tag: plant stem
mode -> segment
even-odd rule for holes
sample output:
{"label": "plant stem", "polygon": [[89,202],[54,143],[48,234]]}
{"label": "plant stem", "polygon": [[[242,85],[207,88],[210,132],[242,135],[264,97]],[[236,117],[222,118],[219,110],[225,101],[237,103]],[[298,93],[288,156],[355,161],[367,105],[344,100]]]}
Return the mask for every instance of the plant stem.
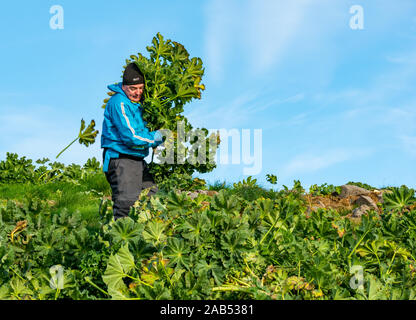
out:
{"label": "plant stem", "polygon": [[19,275],[13,268],[10,268],[10,270],[11,270],[23,281],[27,281]]}
{"label": "plant stem", "polygon": [[249,271],[255,278],[259,279],[255,273],[254,275],[254,273],[248,265],[246,259],[243,259],[245,264]]}
{"label": "plant stem", "polygon": [[247,289],[247,288],[236,286],[219,286],[221,287],[216,287],[212,288],[212,291],[245,291],[246,293]]}
{"label": "plant stem", "polygon": [[79,136],[74,140],[66,147],[55,157],[57,158],[67,149],[74,143],[79,139]]}
{"label": "plant stem", "polygon": [[271,226],[267,232],[263,237],[260,242],[259,245],[264,241],[267,236],[277,223],[278,221],[278,219],[276,219],[276,222]]}
{"label": "plant stem", "polygon": [[86,277],[83,279],[90,284],[95,288],[101,292],[109,296],[110,296],[110,294],[99,287],[88,278]]}
{"label": "plant stem", "polygon": [[143,284],[153,289],[155,288],[149,284],[146,283],[141,280],[141,279],[130,276],[131,275],[124,274],[124,276],[133,279],[131,280],[135,280],[142,284]]}
{"label": "plant stem", "polygon": [[351,252],[348,256],[348,259],[350,259],[352,255],[356,250],[359,245],[368,233],[370,230],[370,229],[365,232],[365,233],[358,242],[355,246]]}
{"label": "plant stem", "polygon": [[38,181],[42,181],[41,180],[43,177],[44,176],[51,173],[55,171],[59,171],[60,170],[55,168],[50,170],[49,170],[42,174],[38,179]]}
{"label": "plant stem", "polygon": [[171,288],[173,286],[172,282],[170,278],[167,273],[166,269],[163,263],[163,254],[161,254],[161,261],[158,262],[162,265],[165,275],[169,282]]}
{"label": "plant stem", "polygon": [[247,283],[233,276],[231,276],[234,280],[243,285],[247,287],[249,287],[251,286]]}
{"label": "plant stem", "polygon": [[390,270],[393,264],[395,258],[396,252],[396,250],[394,253],[388,269],[386,273],[387,275],[392,271]]}

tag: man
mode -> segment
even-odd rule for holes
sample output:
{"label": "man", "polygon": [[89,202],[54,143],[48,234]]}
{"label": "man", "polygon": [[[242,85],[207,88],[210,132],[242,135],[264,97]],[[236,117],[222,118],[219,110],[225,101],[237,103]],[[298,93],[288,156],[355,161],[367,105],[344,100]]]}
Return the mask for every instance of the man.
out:
{"label": "man", "polygon": [[142,108],[144,85],[144,76],[135,63],[131,63],[125,69],[122,82],[107,87],[115,93],[109,100],[105,108],[101,141],[101,147],[104,148],[103,155],[103,170],[112,189],[113,213],[115,220],[128,216],[131,207],[137,199],[142,189],[151,188],[148,194],[150,196],[157,192],[157,187],[143,159],[149,154],[149,147],[155,148],[162,143],[162,135],[159,130],[151,132],[146,128],[146,123],[142,118]]}

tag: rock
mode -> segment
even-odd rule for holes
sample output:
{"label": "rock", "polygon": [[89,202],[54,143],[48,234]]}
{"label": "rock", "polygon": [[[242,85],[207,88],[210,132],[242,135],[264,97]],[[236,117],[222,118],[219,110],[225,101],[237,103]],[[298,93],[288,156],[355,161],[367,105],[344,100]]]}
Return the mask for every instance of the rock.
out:
{"label": "rock", "polygon": [[322,201],[318,200],[318,204],[317,202],[318,207],[325,208],[327,207],[325,205]]}
{"label": "rock", "polygon": [[338,196],[341,198],[346,198],[351,196],[366,195],[370,194],[370,191],[366,189],[357,186],[351,185],[342,185],[341,188],[341,194]]}
{"label": "rock", "polygon": [[372,198],[368,196],[361,195],[352,203],[359,205],[359,206],[364,205],[366,205],[373,209],[378,210],[377,204],[376,204]]}
{"label": "rock", "polygon": [[188,192],[187,194],[191,199],[195,199],[198,195],[198,193],[196,192]]}
{"label": "rock", "polygon": [[383,198],[383,194],[385,193],[389,193],[393,192],[391,190],[383,189],[381,190],[374,190],[373,193],[376,194],[377,198],[378,198],[378,202],[382,203],[384,202]]}
{"label": "rock", "polygon": [[185,191],[186,195],[193,199],[197,198],[199,194],[205,194],[203,195],[213,196],[219,193],[217,191],[203,190],[197,190],[195,191]]}
{"label": "rock", "polygon": [[377,196],[378,202],[383,203],[383,193],[379,190],[373,190],[373,193]]}
{"label": "rock", "polygon": [[373,209],[367,205],[364,204],[359,207],[355,208],[352,212],[352,217],[356,218],[360,217],[364,214],[365,214],[369,211]]}

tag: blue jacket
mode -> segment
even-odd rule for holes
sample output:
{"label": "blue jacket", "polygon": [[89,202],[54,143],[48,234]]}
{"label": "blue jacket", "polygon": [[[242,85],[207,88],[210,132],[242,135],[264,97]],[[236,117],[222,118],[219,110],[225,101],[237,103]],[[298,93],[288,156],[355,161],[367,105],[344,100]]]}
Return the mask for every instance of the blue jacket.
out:
{"label": "blue jacket", "polygon": [[101,141],[101,148],[108,148],[104,158],[103,171],[107,173],[110,158],[118,158],[120,153],[127,154],[139,157],[144,157],[148,156],[150,147],[156,147],[162,143],[162,135],[160,131],[149,131],[146,126],[146,122],[142,119],[142,108],[140,103],[131,102],[122,89],[122,82],[117,84],[109,85],[108,89],[116,93],[109,100],[105,108],[102,132]]}

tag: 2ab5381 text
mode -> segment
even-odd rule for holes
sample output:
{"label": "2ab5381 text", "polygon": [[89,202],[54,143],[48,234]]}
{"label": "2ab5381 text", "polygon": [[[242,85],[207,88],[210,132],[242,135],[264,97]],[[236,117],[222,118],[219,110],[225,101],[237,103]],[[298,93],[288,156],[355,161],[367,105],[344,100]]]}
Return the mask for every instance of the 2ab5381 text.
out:
{"label": "2ab5381 text", "polygon": [[226,315],[224,314],[231,315],[252,315],[253,313],[253,306],[251,305],[229,305],[223,304],[217,305],[213,304],[215,305],[205,305],[204,308],[204,314],[207,315],[219,315],[217,314]]}

